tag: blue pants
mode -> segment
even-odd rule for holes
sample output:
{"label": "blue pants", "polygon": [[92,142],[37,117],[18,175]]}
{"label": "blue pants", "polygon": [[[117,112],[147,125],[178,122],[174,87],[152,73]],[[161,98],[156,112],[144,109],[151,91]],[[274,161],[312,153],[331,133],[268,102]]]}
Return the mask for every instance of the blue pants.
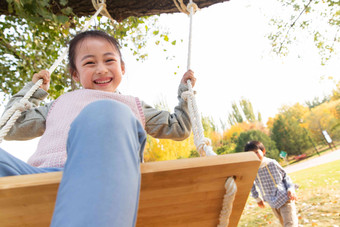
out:
{"label": "blue pants", "polygon": [[141,124],[126,105],[110,100],[103,100],[88,104],[73,122],[70,129],[67,144],[67,151],[68,157],[64,169],[54,168],[37,168],[31,166],[0,149],[0,176],[20,175],[56,171],[63,171],[63,176],[59,188],[51,226],[56,227],[67,227],[94,226],[103,227],[107,226],[114,227],[134,227],[136,222],[140,187],[140,163],[146,139],[146,134]]}

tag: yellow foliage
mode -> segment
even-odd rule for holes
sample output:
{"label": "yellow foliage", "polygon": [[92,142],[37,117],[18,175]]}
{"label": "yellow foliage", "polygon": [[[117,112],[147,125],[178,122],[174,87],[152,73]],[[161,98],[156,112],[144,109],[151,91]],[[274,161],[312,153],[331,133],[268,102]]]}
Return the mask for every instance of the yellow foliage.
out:
{"label": "yellow foliage", "polygon": [[212,131],[209,136],[205,136],[210,139],[212,143],[212,146],[213,148],[218,147],[222,145],[221,142],[222,144],[222,137],[221,133],[215,132],[217,131]]}
{"label": "yellow foliage", "polygon": [[223,133],[223,140],[230,141],[234,138],[238,137],[241,133],[246,131],[253,130],[258,130],[263,132],[267,134],[269,133],[268,129],[260,122],[241,122],[243,123],[238,123],[234,125],[233,125]]}
{"label": "yellow foliage", "polygon": [[280,113],[275,116],[275,118],[278,118],[278,115],[282,115],[280,116],[284,118],[288,117],[297,121],[300,119],[303,119],[305,115],[309,113],[309,108],[300,104],[301,103],[297,103],[292,106],[289,106],[285,105],[280,108]]}
{"label": "yellow foliage", "polygon": [[339,109],[340,103],[340,99],[337,100],[332,102],[331,101],[329,106],[330,110],[330,111],[332,114],[336,119],[340,119],[340,113]]}
{"label": "yellow foliage", "polygon": [[146,162],[155,161],[168,160],[172,160],[182,158],[188,158],[190,155],[191,151],[196,149],[193,141],[193,136],[191,133],[191,136],[185,140],[181,141],[175,141],[168,139],[157,139],[153,138],[149,136],[148,135],[147,142],[144,152],[144,161]]}
{"label": "yellow foliage", "polygon": [[266,124],[269,129],[273,128],[273,123],[274,125],[275,118],[269,117],[267,123]]}
{"label": "yellow foliage", "polygon": [[223,133],[223,140],[230,141],[231,141],[232,138],[238,137],[238,136],[241,132],[245,131],[241,124],[242,123],[238,123],[238,124],[233,125]]}
{"label": "yellow foliage", "polygon": [[314,134],[318,134],[322,130],[326,130],[331,134],[333,133],[330,130],[340,123],[340,114],[339,112],[340,100],[338,100],[334,101],[326,102],[312,109],[310,113],[306,116],[306,123],[308,127]]}
{"label": "yellow foliage", "polygon": [[338,81],[336,85],[336,89],[333,90],[333,94],[331,98],[331,101],[339,100],[340,98],[340,81]]}

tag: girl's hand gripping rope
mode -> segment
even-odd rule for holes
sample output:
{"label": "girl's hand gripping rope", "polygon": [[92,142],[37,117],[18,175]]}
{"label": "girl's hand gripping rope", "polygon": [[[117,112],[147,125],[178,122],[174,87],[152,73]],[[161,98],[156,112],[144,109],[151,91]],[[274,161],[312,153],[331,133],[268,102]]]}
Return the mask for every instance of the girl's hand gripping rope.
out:
{"label": "girl's hand gripping rope", "polygon": [[50,73],[46,70],[42,70],[38,73],[35,73],[32,78],[32,82],[35,84],[38,80],[42,79],[43,81],[42,85],[39,87],[41,88],[47,92],[49,88],[50,84]]}

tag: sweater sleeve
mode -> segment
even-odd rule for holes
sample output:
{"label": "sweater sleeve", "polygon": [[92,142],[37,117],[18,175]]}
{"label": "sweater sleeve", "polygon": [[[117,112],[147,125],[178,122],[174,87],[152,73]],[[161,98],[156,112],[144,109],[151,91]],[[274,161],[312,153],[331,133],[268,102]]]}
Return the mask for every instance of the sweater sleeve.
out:
{"label": "sweater sleeve", "polygon": [[[51,103],[44,106],[40,106],[40,102],[47,97],[48,93],[42,89],[39,88],[32,96],[29,100],[32,104],[32,108],[21,113],[21,116],[17,120],[5,137],[6,140],[27,140],[35,138],[40,136],[44,133],[45,129],[45,125],[46,119]],[[19,102],[30,89],[34,85],[33,82],[29,82],[29,83],[10,99],[5,109],[4,113],[12,107],[14,103]]]}
{"label": "sweater sleeve", "polygon": [[187,102],[181,98],[181,94],[189,88],[184,84],[180,84],[177,97],[179,101],[178,105],[174,109],[174,113],[167,112],[169,111],[158,110],[143,102],[142,101],[142,105],[145,117],[146,122],[146,126],[145,128],[148,134],[156,138],[179,140],[183,140],[190,136],[191,130],[191,124],[189,116]]}

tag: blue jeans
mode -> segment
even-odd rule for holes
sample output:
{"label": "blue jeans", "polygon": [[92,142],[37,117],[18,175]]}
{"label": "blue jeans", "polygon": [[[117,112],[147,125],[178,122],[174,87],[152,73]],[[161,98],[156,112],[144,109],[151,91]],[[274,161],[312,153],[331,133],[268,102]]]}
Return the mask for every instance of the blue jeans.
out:
{"label": "blue jeans", "polygon": [[136,222],[140,187],[140,163],[146,139],[146,133],[141,125],[128,106],[111,100],[102,100],[88,104],[71,124],[67,144],[67,151],[68,157],[64,169],[54,168],[37,168],[31,166],[0,149],[0,176],[18,175],[58,171],[63,171],[63,176],[59,188],[51,226],[56,227],[67,227],[94,226],[103,227],[107,226],[114,227],[134,227]]}

